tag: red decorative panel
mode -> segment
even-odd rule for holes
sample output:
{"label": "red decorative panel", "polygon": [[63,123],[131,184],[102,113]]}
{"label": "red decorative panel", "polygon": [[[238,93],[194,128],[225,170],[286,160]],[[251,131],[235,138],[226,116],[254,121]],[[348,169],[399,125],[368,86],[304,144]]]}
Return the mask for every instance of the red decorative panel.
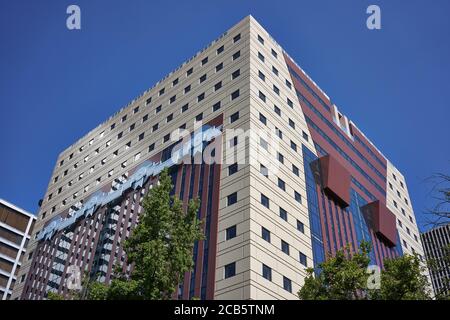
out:
{"label": "red decorative panel", "polygon": [[335,158],[329,155],[319,158],[320,169],[322,182],[322,187],[327,194],[338,202],[341,206],[345,207],[349,206],[350,200],[350,192],[351,176],[344,166],[338,162]]}
{"label": "red decorative panel", "polygon": [[362,212],[370,226],[383,241],[390,247],[394,247],[396,244],[396,237],[397,233],[396,224],[396,218],[394,214],[386,207],[386,205],[379,200],[377,200],[366,205],[361,208]]}

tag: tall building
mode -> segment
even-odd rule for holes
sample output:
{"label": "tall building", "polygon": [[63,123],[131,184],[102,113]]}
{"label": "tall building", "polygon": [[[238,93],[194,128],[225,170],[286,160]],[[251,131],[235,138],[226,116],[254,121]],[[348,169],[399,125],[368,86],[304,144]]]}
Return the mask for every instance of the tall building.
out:
{"label": "tall building", "polygon": [[435,267],[429,270],[432,284],[435,296],[444,295],[450,295],[450,260],[449,262],[450,254],[450,223],[445,225],[434,228],[421,234],[421,238],[427,260],[432,261]]}
{"label": "tall building", "polygon": [[[27,246],[29,242],[34,224],[36,220],[35,216],[0,198],[0,296],[1,300],[6,300],[10,299],[16,281],[23,261],[24,256],[30,256],[27,250]],[[25,279],[25,273],[20,276]]]}
{"label": "tall building", "polygon": [[15,287],[13,298],[44,299],[49,291],[67,294],[68,278],[77,267],[102,281],[110,282],[112,266],[119,264],[125,272],[130,270],[122,245],[136,224],[142,211],[141,199],[154,184],[162,167],[169,167],[174,186],[173,193],[186,203],[190,198],[199,197],[201,201],[199,216],[204,222],[205,239],[196,243],[193,254],[195,265],[193,272],[186,274],[175,298],[228,299],[295,299],[306,275],[305,269],[315,265],[347,244],[354,250],[363,239],[373,243],[372,262],[382,266],[384,258],[394,257],[406,252],[423,253],[405,178],[308,76],[254,18],[248,16],[93,130],[65,150],[59,155],[42,204],[30,247],[34,257],[26,261],[20,275],[27,274],[26,279]]}

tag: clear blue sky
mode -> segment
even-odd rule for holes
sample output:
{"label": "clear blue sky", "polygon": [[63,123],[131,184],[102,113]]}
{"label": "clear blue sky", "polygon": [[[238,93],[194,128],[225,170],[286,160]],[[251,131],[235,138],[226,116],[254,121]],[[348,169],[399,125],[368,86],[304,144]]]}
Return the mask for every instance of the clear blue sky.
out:
{"label": "clear blue sky", "polygon": [[[406,176],[411,198],[419,221],[423,225],[423,211],[432,204],[429,193],[430,187],[423,180],[435,172],[449,172],[450,158],[450,108],[448,94],[450,90],[450,0],[392,1],[336,0],[322,1],[236,1],[143,1],[58,0],[50,1],[1,0],[0,5],[0,196],[36,214],[38,200],[43,197],[58,154],[76,140],[93,128],[248,14],[252,14],[338,105]],[[69,4],[79,4],[82,14],[82,31],[69,31],[66,27],[66,9]],[[382,30],[372,32],[366,28],[366,9],[369,4],[379,4],[382,15]]]}

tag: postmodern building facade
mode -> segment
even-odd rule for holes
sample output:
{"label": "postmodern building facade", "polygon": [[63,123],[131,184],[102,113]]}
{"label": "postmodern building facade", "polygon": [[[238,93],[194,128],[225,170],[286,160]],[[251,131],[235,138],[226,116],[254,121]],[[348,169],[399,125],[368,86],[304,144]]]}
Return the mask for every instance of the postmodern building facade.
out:
{"label": "postmodern building facade", "polygon": [[354,250],[362,240],[370,241],[374,248],[371,257],[374,264],[383,265],[383,259],[411,252],[423,253],[411,203],[404,177],[269,35],[254,18],[248,16],[136,99],[60,154],[51,177],[31,242],[32,258],[25,262],[20,274],[26,274],[25,280],[16,285],[12,298],[44,299],[48,291],[67,294],[67,280],[74,265],[101,281],[110,282],[112,269],[118,264],[126,271],[130,271],[122,245],[138,221],[143,197],[157,180],[158,173],[165,167],[169,168],[174,186],[173,193],[186,203],[191,198],[200,198],[205,239],[196,243],[193,253],[195,268],[185,276],[174,299],[295,299],[306,275],[305,269],[315,265],[347,244]]}
{"label": "postmodern building facade", "polygon": [[445,225],[434,228],[421,234],[421,239],[427,260],[433,261],[436,267],[429,269],[431,281],[435,295],[450,295],[450,263],[447,258],[450,252],[450,223]]}
{"label": "postmodern building facade", "polygon": [[[24,259],[24,257],[28,257],[29,253],[27,249],[33,227],[36,220],[35,216],[0,198],[0,300],[6,300],[10,299],[15,283],[18,282],[18,275]],[[20,277],[25,278],[24,274]]]}

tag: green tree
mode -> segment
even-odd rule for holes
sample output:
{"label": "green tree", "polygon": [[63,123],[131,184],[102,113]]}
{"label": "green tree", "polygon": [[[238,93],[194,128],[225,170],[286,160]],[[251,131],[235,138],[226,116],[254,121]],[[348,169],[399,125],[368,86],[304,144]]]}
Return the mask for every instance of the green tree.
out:
{"label": "green tree", "polygon": [[47,294],[47,300],[65,300],[63,296],[57,293],[56,293],[49,291]]}
{"label": "green tree", "polygon": [[425,300],[430,299],[428,292],[428,282],[423,265],[417,255],[407,255],[409,254],[392,259],[384,259],[384,269],[381,274],[381,289],[373,292],[373,299],[392,300]]}
{"label": "green tree", "polygon": [[326,260],[319,265],[319,275],[314,275],[315,270],[311,268],[306,269],[308,274],[306,278],[303,286],[298,293],[300,299],[305,300],[343,300],[364,299],[369,275],[366,271],[370,261],[369,255],[371,248],[371,244],[367,242],[363,241],[360,245],[358,252],[351,254],[349,246],[337,251],[334,257],[328,256]]}
{"label": "green tree", "polygon": [[143,204],[143,212],[136,227],[129,238],[125,243],[124,248],[128,258],[128,262],[133,264],[134,268],[130,277],[124,274],[116,274],[109,286],[100,284],[90,285],[87,295],[87,299],[170,299],[178,286],[183,280],[185,272],[191,271],[193,267],[193,248],[195,242],[203,239],[201,221],[196,217],[199,209],[199,200],[195,199],[188,202],[186,213],[183,209],[183,203],[176,197],[170,195],[173,186],[167,168],[160,173],[159,184],[152,188],[144,199]]}

